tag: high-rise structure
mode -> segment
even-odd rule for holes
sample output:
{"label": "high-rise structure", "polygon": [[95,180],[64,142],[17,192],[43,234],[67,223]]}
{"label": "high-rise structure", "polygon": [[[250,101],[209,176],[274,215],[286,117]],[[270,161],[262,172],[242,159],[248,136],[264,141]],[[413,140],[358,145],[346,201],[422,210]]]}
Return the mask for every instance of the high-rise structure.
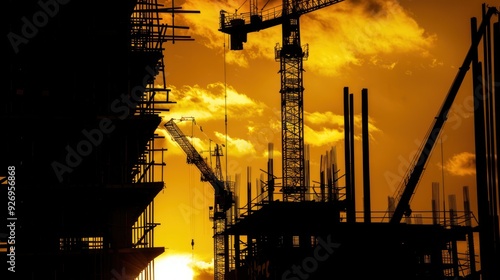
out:
{"label": "high-rise structure", "polygon": [[0,176],[4,209],[10,228],[0,230],[4,260],[1,268],[13,279],[154,279],[154,258],[164,252],[164,248],[155,246],[154,241],[154,198],[163,188],[163,164],[155,154],[164,150],[154,148],[154,140],[160,136],[154,133],[161,121],[159,104],[171,104],[163,75],[163,43],[177,37],[167,34],[171,27],[161,21],[161,12],[175,12],[164,7],[155,0],[107,1],[92,3],[84,1],[43,0],[39,1],[6,1],[4,9],[6,23],[2,25],[3,45],[2,73],[6,73],[7,80],[1,83],[0,122],[3,131],[0,142]]}

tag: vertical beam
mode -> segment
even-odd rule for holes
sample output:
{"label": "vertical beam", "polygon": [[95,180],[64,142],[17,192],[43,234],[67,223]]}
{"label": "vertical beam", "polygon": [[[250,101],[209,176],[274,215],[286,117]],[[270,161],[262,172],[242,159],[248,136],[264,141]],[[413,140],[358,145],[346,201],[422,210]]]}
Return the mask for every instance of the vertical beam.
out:
{"label": "vertical beam", "polygon": [[[495,80],[494,78],[495,84],[494,90],[495,94],[495,113],[497,117],[500,112],[500,15],[497,22],[493,24],[493,36],[494,46],[493,50],[494,60],[494,64],[493,69],[494,67]],[[500,150],[500,129],[499,122],[495,122],[496,140],[496,148],[497,153],[496,155],[498,159],[498,153]],[[497,180],[497,192],[498,194],[497,201],[500,207],[500,188]],[[497,168],[496,172],[498,177],[500,177],[500,164],[497,164]],[[500,243],[498,246],[500,247]]]}
{"label": "vertical beam", "polygon": [[331,195],[330,196],[332,200],[337,202],[339,199],[338,177],[338,171],[337,173],[338,167],[336,149],[335,147],[332,147],[329,153],[329,162],[331,178],[332,183],[331,186],[330,191]]}
{"label": "vertical beam", "polygon": [[457,211],[456,200],[456,196],[455,194],[452,194],[448,195],[449,212],[450,220],[450,225],[452,226],[456,226],[457,224]]}
{"label": "vertical beam", "polygon": [[[492,218],[491,222],[493,238],[493,247],[495,251],[495,258],[499,258],[500,254],[498,246],[500,237],[498,226],[497,182],[495,144],[495,119],[493,87],[493,69],[492,48],[493,48],[491,32],[491,25],[487,24],[483,40],[484,74],[485,111],[486,123],[487,172],[488,176],[488,188],[490,203],[490,211]],[[483,17],[486,17],[486,4],[482,4]],[[495,273],[496,277],[500,277],[500,271],[495,267],[496,272]]]}
{"label": "vertical beam", "polygon": [[[457,214],[456,195],[454,194],[450,194],[449,196],[448,194],[449,215],[450,219],[450,223],[449,223],[451,227],[457,226]],[[453,276],[458,277],[459,277],[459,271],[460,267],[458,255],[457,240],[453,239],[450,241],[451,245],[451,254],[453,266]]]}
{"label": "vertical beam", "polygon": [[[493,23],[493,42],[491,45],[493,53],[492,67],[494,75],[494,83],[492,86],[492,92],[494,93],[493,102],[493,119],[496,120],[500,111],[500,15],[497,22]],[[498,180],[500,179],[500,165],[496,160],[496,168],[492,170],[493,174],[497,176],[493,180],[494,184],[493,188],[497,194],[492,199],[495,203],[496,207],[496,211],[494,214],[494,219],[495,225],[494,229],[496,233],[496,240],[495,244],[496,252],[496,258],[495,263],[500,263],[500,219],[499,215],[500,209],[500,189]],[[497,152],[493,153],[494,160],[498,158],[498,153],[500,150],[500,129],[498,121],[495,121],[493,127],[492,126],[494,143],[493,148]],[[500,278],[500,268],[496,265],[496,276]]]}
{"label": "vertical beam", "polygon": [[465,225],[470,227],[471,226],[472,226],[471,220],[472,216],[471,218],[470,199],[469,190],[468,186],[464,186],[463,189],[463,196],[464,202],[463,200],[464,208],[464,213],[466,221],[465,220]]}
{"label": "vertical beam", "polygon": [[437,182],[432,182],[432,210],[433,224],[438,225],[436,224],[440,224],[440,217],[439,200],[440,202],[439,193],[439,183]]}
{"label": "vertical beam", "polygon": [[[223,232],[222,232],[224,240],[223,239],[224,245],[224,262],[223,260],[224,266],[224,275],[229,275],[230,262],[229,245],[229,236],[227,233]],[[228,220],[226,217],[224,220],[224,224],[223,231],[228,228]]]}
{"label": "vertical beam", "polygon": [[388,196],[388,216],[389,220],[391,220],[394,212],[395,210],[395,201],[394,197],[390,196]]}
{"label": "vertical beam", "polygon": [[304,162],[305,174],[304,173],[305,180],[304,178],[305,186],[304,184],[306,195],[305,200],[310,200],[311,196],[310,187],[310,148],[309,144],[304,146],[305,150],[304,156],[305,160]]}
{"label": "vertical beam", "polygon": [[251,167],[249,166],[247,166],[247,208],[247,213],[250,214],[251,214],[251,203],[252,199],[251,180]]}
{"label": "vertical beam", "polygon": [[325,162],[327,177],[326,176],[327,192],[327,200],[330,202],[334,202],[338,201],[334,198],[333,194],[334,184],[334,168],[333,163],[332,154],[327,151],[325,159],[326,159],[326,164]]}
{"label": "vertical beam", "polygon": [[[477,47],[473,49],[472,60],[472,69],[474,101],[474,127],[476,163],[476,183],[477,189],[478,211],[480,247],[480,255],[482,276],[482,280],[492,280],[490,273],[492,267],[490,258],[491,254],[491,241],[488,235],[490,226],[490,220],[487,185],[486,162],[485,135],[484,126],[485,122],[484,117],[484,100],[482,84],[482,75],[481,64],[478,60],[478,53]],[[471,23],[472,41],[477,41],[480,35],[477,31],[477,18],[471,18]]]}
{"label": "vertical beam", "polygon": [[325,202],[326,201],[325,196],[325,171],[326,163],[324,162],[326,158],[322,155],[321,154],[320,161],[320,200],[321,202]]}
{"label": "vertical beam", "polygon": [[368,109],[368,91],[365,87],[362,91],[362,140],[363,144],[362,148],[363,158],[363,188],[364,222],[367,223],[371,223],[371,211],[370,178],[369,148],[369,132]]}
{"label": "vertical beam", "polygon": [[355,172],[354,165],[355,167],[354,160],[355,160],[354,155],[354,105],[353,94],[349,94],[349,111],[350,133],[349,139],[350,143],[350,170],[351,170],[350,174],[351,178],[351,198],[349,202],[350,206],[351,218],[351,222],[356,222],[355,191]]}
{"label": "vertical beam", "polygon": [[267,182],[268,186],[268,195],[269,201],[271,204],[274,200],[274,185],[273,156],[273,143],[269,143],[268,146],[268,171],[267,169],[268,178]]}
{"label": "vertical beam", "polygon": [[350,148],[351,150],[350,143],[351,143],[350,139],[351,131],[349,114],[350,116],[349,95],[349,87],[344,87],[343,99],[344,103],[344,140],[345,146],[344,150],[345,162],[345,180],[346,184],[345,188],[347,205],[346,206],[346,216],[348,223],[354,220],[352,216],[352,212],[350,208],[350,202],[352,199],[352,194],[351,190],[352,186],[351,178],[351,159]]}
{"label": "vertical beam", "polygon": [[[247,215],[251,215],[251,207],[252,195],[251,176],[251,167],[249,166],[247,166]],[[247,236],[247,254],[248,256],[252,256],[252,246],[253,248],[252,240],[252,236],[248,235]]]}
{"label": "vertical beam", "polygon": [[476,275],[475,249],[474,242],[474,230],[472,227],[471,219],[470,200],[469,187],[464,185],[463,190],[463,199],[464,209],[466,221],[465,224],[468,228],[467,236],[468,252],[468,260],[470,272],[471,275]]}

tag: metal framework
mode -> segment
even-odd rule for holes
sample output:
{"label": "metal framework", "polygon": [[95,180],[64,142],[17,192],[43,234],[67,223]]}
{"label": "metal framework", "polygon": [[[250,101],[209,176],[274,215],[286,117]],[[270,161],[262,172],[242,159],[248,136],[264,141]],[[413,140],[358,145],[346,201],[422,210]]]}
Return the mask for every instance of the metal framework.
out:
{"label": "metal framework", "polygon": [[[176,103],[169,99],[170,89],[166,87],[165,63],[163,53],[164,49],[163,44],[168,41],[193,41],[190,36],[175,35],[175,29],[189,29],[185,26],[174,26],[174,13],[199,13],[199,11],[187,11],[175,6],[172,0],[172,7],[166,8],[156,0],[138,0],[130,19],[131,29],[130,43],[132,52],[147,53],[159,57],[154,69],[148,69],[151,75],[144,85],[144,92],[133,115],[139,116],[150,115],[156,115],[170,110],[166,108],[160,108],[155,105],[166,105]],[[146,149],[133,168],[132,175],[132,182],[152,182],[156,180],[155,170],[159,167],[161,172],[159,181],[163,181],[164,153],[167,149],[161,148],[155,148],[155,139],[164,138],[155,133],[147,143]],[[144,248],[153,247],[154,237],[154,228],[160,224],[154,222],[154,200],[133,225],[133,248]],[[138,279],[154,279],[154,261],[152,261],[145,270],[141,272]],[[169,13],[172,17],[171,24],[162,23],[162,13]],[[154,161],[161,155],[161,162]],[[163,100],[158,100],[161,95],[165,96]],[[155,82],[161,85],[156,87]]]}
{"label": "metal framework", "polygon": [[247,39],[247,33],[256,31],[277,25],[282,25],[282,46],[277,45],[275,49],[275,59],[280,62],[281,88],[280,87],[281,101],[282,143],[282,175],[283,185],[282,189],[284,201],[304,201],[306,198],[305,194],[307,190],[304,150],[303,88],[303,62],[308,56],[308,46],[301,46],[299,17],[304,14],[338,3],[343,1],[312,1],[304,0],[300,1],[288,0],[283,0],[283,5],[258,12],[256,1],[250,1],[250,13],[228,15],[222,10],[220,16],[220,31],[231,35],[231,50],[243,50],[243,44]]}
{"label": "metal framework", "polygon": [[282,163],[283,169],[282,178],[284,201],[304,201],[305,197],[306,187],[304,162],[303,97],[304,88],[303,85],[303,60],[308,58],[308,51],[306,46],[304,51],[301,45],[300,38],[299,16],[293,17],[289,17],[283,22],[282,31],[283,36],[282,47],[276,46],[275,53],[275,59],[280,61],[281,84],[280,92],[281,96],[282,145]]}

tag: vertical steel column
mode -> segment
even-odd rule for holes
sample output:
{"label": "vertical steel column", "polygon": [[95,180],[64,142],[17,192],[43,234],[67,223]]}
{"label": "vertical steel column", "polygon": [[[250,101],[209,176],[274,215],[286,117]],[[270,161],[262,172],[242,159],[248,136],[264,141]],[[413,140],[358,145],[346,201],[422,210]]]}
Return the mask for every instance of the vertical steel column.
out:
{"label": "vertical steel column", "polygon": [[[497,187],[496,161],[495,148],[495,119],[493,87],[493,69],[492,50],[491,25],[487,24],[483,38],[484,76],[485,109],[486,113],[486,137],[487,161],[488,187],[490,206],[492,232],[493,236],[493,245],[495,258],[499,258],[500,254],[498,246],[500,237],[498,220]],[[482,9],[483,17],[486,17],[486,4],[482,4]],[[500,277],[500,272],[495,268],[496,272],[495,273],[496,277]]]}
{"label": "vertical steel column", "polygon": [[322,156],[321,154],[320,161],[320,200],[321,202],[325,202],[326,200],[326,195],[325,188],[326,182],[325,178],[326,174],[325,172],[326,166],[326,162],[325,164],[326,159],[323,154]]}
{"label": "vertical steel column", "polygon": [[[500,113],[500,15],[498,21],[493,24],[493,60],[494,82],[493,90],[495,95],[494,100],[494,109],[495,119],[497,119]],[[494,132],[495,130],[495,144],[496,152],[494,156],[498,161],[498,153],[500,150],[500,129],[499,122],[495,120]],[[500,188],[498,184],[498,179],[500,179],[500,165],[497,160],[496,170],[495,170],[497,178],[496,182],[496,189],[497,197],[494,198],[497,204],[498,208],[500,208]],[[500,263],[500,237],[496,242],[497,254],[497,258],[496,263]],[[500,233],[500,221],[498,215],[498,211],[496,214],[496,225],[497,237]]]}
{"label": "vertical steel column", "polygon": [[466,220],[465,225],[469,228],[467,233],[468,251],[468,260],[470,272],[471,275],[475,275],[477,271],[476,270],[475,254],[474,237],[474,229],[472,228],[471,217],[470,202],[469,187],[464,185],[463,190],[463,199],[464,209]]}
{"label": "vertical steel column", "polygon": [[348,87],[344,87],[344,140],[345,146],[344,150],[345,160],[345,180],[346,184],[345,188],[346,196],[346,218],[348,222],[354,222],[355,218],[351,205],[351,201],[353,200],[352,191],[353,185],[352,181],[351,154],[351,121],[350,114],[351,116],[350,107],[350,96]]}
{"label": "vertical steel column", "polygon": [[[500,145],[499,140],[500,134],[498,121],[494,121],[491,128],[492,130],[492,148],[493,152],[491,153],[492,161],[497,164],[492,170],[492,183],[493,181],[492,189],[493,193],[492,202],[496,206],[493,215],[494,220],[495,242],[494,246],[495,250],[495,256],[494,263],[500,263],[500,220],[499,216],[500,208],[500,188],[498,182],[500,178],[500,164],[495,160],[498,160],[498,153],[500,150]],[[490,49],[493,53],[493,58],[491,61],[492,65],[491,68],[494,74],[494,79],[491,86],[492,98],[492,119],[497,120],[498,116],[500,101],[500,21],[500,15],[497,22],[493,23],[493,41],[490,40]],[[500,268],[497,264],[495,267],[495,276],[500,278]]]}
{"label": "vertical steel column", "polygon": [[362,91],[362,130],[363,146],[362,150],[363,156],[363,185],[364,219],[365,223],[371,223],[371,211],[370,178],[369,148],[369,132],[368,109],[368,91],[365,87]]}
{"label": "vertical steel column", "polygon": [[354,118],[354,99],[353,94],[349,94],[349,111],[350,133],[349,137],[350,145],[350,163],[351,189],[350,187],[351,194],[351,198],[349,201],[351,216],[351,222],[356,222],[355,191],[355,171],[354,164],[355,160],[354,153]]}
{"label": "vertical steel column", "polygon": [[[431,202],[432,210],[433,224],[437,225],[440,224],[440,200],[439,183],[437,182],[432,182],[432,198]],[[446,215],[443,216],[446,217]]]}
{"label": "vertical steel column", "polygon": [[[473,48],[472,69],[474,101],[474,127],[476,163],[476,178],[478,209],[478,217],[480,226],[479,230],[480,246],[480,255],[482,276],[482,280],[495,280],[490,276],[490,271],[492,266],[490,258],[492,245],[489,237],[490,219],[488,200],[486,161],[485,136],[484,126],[485,122],[484,117],[484,100],[482,84],[482,73],[481,64],[478,60],[478,53],[477,48]],[[477,19],[472,17],[471,22],[472,42],[478,41],[477,23]]]}
{"label": "vertical steel column", "polygon": [[[251,208],[252,194],[251,175],[251,168],[249,165],[247,168],[247,215],[251,215]],[[251,235],[247,235],[247,260],[253,256],[253,246],[252,237]]]}
{"label": "vertical steel column", "polygon": [[268,178],[267,182],[268,192],[268,199],[271,204],[274,200],[274,174],[273,153],[273,143],[268,143],[268,168],[267,172]]}

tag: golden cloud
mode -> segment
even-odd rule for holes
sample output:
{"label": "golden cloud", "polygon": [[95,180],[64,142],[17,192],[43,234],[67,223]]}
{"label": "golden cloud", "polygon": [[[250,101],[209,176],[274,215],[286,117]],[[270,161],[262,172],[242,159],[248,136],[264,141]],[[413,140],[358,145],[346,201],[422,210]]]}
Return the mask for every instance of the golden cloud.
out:
{"label": "golden cloud", "polygon": [[476,173],[476,167],[475,154],[468,152],[463,152],[455,155],[447,161],[444,167],[449,172],[454,175],[460,176],[475,175]]}
{"label": "golden cloud", "polygon": [[217,120],[224,119],[224,113],[226,108],[228,114],[239,116],[241,118],[253,116],[253,117],[261,115],[266,105],[255,101],[246,95],[238,92],[236,89],[230,86],[225,87],[223,83],[217,82],[203,87],[196,85],[191,86],[187,85],[178,88],[174,86],[168,86],[171,90],[169,99],[178,102],[174,106],[170,105],[171,112],[168,117],[163,117],[170,119],[173,114],[176,118],[187,117],[194,117],[198,120]]}
{"label": "golden cloud", "polygon": [[[314,146],[330,145],[331,144],[344,139],[344,116],[328,111],[326,112],[313,112],[311,113],[305,112],[305,123],[307,124],[305,127],[305,142]],[[368,127],[371,139],[374,139],[373,132],[382,132],[374,123],[373,119],[369,117],[369,122]],[[354,125],[361,128],[361,115],[354,115]],[[360,135],[355,135],[355,139],[360,139]],[[319,129],[315,129],[315,127],[320,127]]]}
{"label": "golden cloud", "polygon": [[304,130],[305,135],[305,144],[309,144],[313,146],[331,145],[335,143],[344,139],[344,135],[343,131],[337,129],[327,128],[323,128],[320,130],[314,130],[310,127],[306,126]]}
{"label": "golden cloud", "polygon": [[[388,54],[413,53],[426,57],[436,38],[427,34],[400,4],[395,0],[372,0],[370,1],[346,1],[335,5],[331,8],[322,9],[304,16],[302,28],[307,31],[303,33],[304,42],[308,42],[311,47],[310,58],[307,64],[310,69],[318,71],[325,75],[332,75],[337,74],[339,70],[348,65],[360,65],[368,63],[387,69],[393,69],[397,64],[396,60],[381,59]],[[325,34],[320,37],[316,34]]]}
{"label": "golden cloud", "polygon": [[[227,138],[228,148],[232,151],[233,155],[238,157],[251,156],[256,156],[257,154],[252,142],[244,139],[233,137],[232,137],[228,135]],[[226,135],[222,133],[219,132],[215,132],[215,135],[221,142],[226,141]]]}
{"label": "golden cloud", "polygon": [[[370,63],[388,69],[392,69],[397,66],[397,62],[380,57],[388,54],[401,53],[414,53],[420,56],[428,56],[429,50],[435,41],[436,37],[428,34],[396,0],[386,0],[354,1],[343,2],[310,13],[301,17],[301,27],[302,45],[308,44],[311,50],[307,64],[308,69],[328,76],[337,74],[340,70],[351,65],[359,65]],[[239,8],[238,12],[247,12],[250,8],[241,6],[240,1],[213,1],[187,0],[183,6],[187,9],[194,9],[202,11],[199,15],[183,17],[188,23],[194,36],[207,47],[221,52],[225,50],[224,45],[228,48],[228,36],[218,31],[220,10],[226,10],[230,15]],[[227,51],[227,63],[233,64],[247,68],[249,60],[258,57],[262,57],[274,60],[274,48],[277,43],[281,43],[281,28],[277,26],[249,34],[243,51]]]}
{"label": "golden cloud", "polygon": [[191,267],[194,273],[194,277],[193,280],[212,280],[214,277],[214,269],[213,258],[211,262],[207,262],[200,260],[195,260],[191,263]]}

